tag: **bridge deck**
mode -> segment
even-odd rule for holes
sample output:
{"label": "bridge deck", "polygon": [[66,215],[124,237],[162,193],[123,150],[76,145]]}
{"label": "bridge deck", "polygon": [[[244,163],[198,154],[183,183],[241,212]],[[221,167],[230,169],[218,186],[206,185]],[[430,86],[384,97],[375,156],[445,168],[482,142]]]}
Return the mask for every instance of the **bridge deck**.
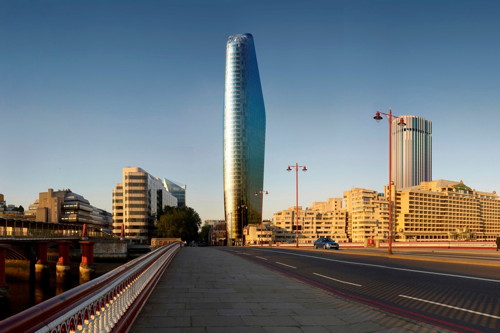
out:
{"label": "bridge deck", "polygon": [[439,331],[434,327],[406,319],[358,303],[335,296],[229,253],[215,248],[187,248],[181,250],[163,276],[140,314],[131,331],[135,333],[174,332],[178,331],[201,332],[323,332],[331,331],[344,332],[390,331],[429,332]]}

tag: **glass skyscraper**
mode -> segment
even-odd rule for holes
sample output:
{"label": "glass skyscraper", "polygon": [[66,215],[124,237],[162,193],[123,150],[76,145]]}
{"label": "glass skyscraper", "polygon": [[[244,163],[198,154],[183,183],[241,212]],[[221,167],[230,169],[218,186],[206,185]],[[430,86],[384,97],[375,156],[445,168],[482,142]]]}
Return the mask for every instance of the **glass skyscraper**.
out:
{"label": "glass skyscraper", "polygon": [[[396,189],[419,185],[423,181],[432,181],[432,122],[421,117],[412,115],[405,115],[393,120],[392,127],[392,175],[394,184]],[[403,118],[406,126],[398,126],[399,118]]]}
{"label": "glass skyscraper", "polygon": [[225,90],[224,105],[224,192],[225,218],[227,225],[228,246],[232,244],[242,237],[242,226],[253,223],[261,223],[262,213],[260,197],[254,194],[263,189],[265,140],[265,131],[266,123],[264,103],[253,38],[250,33],[229,36],[226,47]]}

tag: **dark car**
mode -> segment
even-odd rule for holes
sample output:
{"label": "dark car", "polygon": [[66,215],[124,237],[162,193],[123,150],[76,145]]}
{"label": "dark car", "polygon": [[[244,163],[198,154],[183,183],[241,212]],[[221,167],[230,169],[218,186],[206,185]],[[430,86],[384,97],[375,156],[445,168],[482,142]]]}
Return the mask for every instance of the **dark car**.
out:
{"label": "dark car", "polygon": [[326,249],[334,249],[339,250],[339,244],[330,238],[328,237],[320,237],[319,239],[314,242],[314,248],[317,249],[321,248]]}

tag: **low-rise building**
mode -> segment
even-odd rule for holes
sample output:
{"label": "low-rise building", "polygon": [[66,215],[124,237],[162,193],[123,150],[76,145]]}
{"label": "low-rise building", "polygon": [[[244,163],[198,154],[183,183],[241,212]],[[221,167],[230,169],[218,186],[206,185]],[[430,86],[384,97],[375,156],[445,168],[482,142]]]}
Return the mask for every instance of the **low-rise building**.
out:
{"label": "low-rise building", "polygon": [[110,229],[112,224],[112,215],[108,212],[91,205],[89,201],[82,196],[73,192],[69,189],[55,191],[49,188],[48,191],[39,193],[39,198],[34,203],[29,206],[29,210],[25,214],[28,218],[36,221],[45,222],[68,223],[83,225],[84,224],[92,225],[104,229]]}

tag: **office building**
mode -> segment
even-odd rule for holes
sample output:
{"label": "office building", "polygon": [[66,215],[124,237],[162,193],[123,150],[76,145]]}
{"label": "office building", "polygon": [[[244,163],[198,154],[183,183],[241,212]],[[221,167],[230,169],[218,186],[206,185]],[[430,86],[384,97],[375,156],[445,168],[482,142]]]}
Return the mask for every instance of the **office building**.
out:
{"label": "office building", "polygon": [[[405,115],[393,120],[392,129],[392,177],[397,190],[407,187],[419,185],[423,181],[432,181],[432,122],[421,117],[410,115]],[[397,124],[400,120],[401,117],[407,125],[399,127]]]}
{"label": "office building", "polygon": [[166,179],[163,179],[164,186],[170,194],[172,194],[177,200],[177,207],[185,207],[186,205],[186,185],[181,185],[174,182],[165,178]]}
{"label": "office building", "polygon": [[130,239],[133,243],[150,244],[150,239],[154,236],[155,226],[155,221],[159,218],[158,213],[166,206],[177,207],[178,201],[172,194],[168,192],[161,179],[151,175],[142,169],[137,167],[125,167],[122,171],[122,183],[118,183],[113,191],[113,232],[117,235],[121,235],[122,227],[124,228],[126,238]]}
{"label": "office building", "polygon": [[227,223],[228,245],[233,244],[242,237],[242,230],[245,224],[260,223],[262,217],[261,198],[254,194],[263,189],[264,167],[265,135],[266,120],[264,103],[253,38],[251,34],[237,34],[229,37],[227,42],[226,54],[224,113],[224,188],[225,219]]}
{"label": "office building", "polygon": [[91,225],[103,229],[110,229],[112,225],[112,217],[111,213],[93,206],[90,202],[81,195],[75,193],[68,189],[55,191],[49,188],[48,191],[39,193],[39,197],[34,203],[29,206],[29,210],[25,212],[26,218],[41,222],[49,222],[60,223],[77,224],[83,226],[83,224]]}

